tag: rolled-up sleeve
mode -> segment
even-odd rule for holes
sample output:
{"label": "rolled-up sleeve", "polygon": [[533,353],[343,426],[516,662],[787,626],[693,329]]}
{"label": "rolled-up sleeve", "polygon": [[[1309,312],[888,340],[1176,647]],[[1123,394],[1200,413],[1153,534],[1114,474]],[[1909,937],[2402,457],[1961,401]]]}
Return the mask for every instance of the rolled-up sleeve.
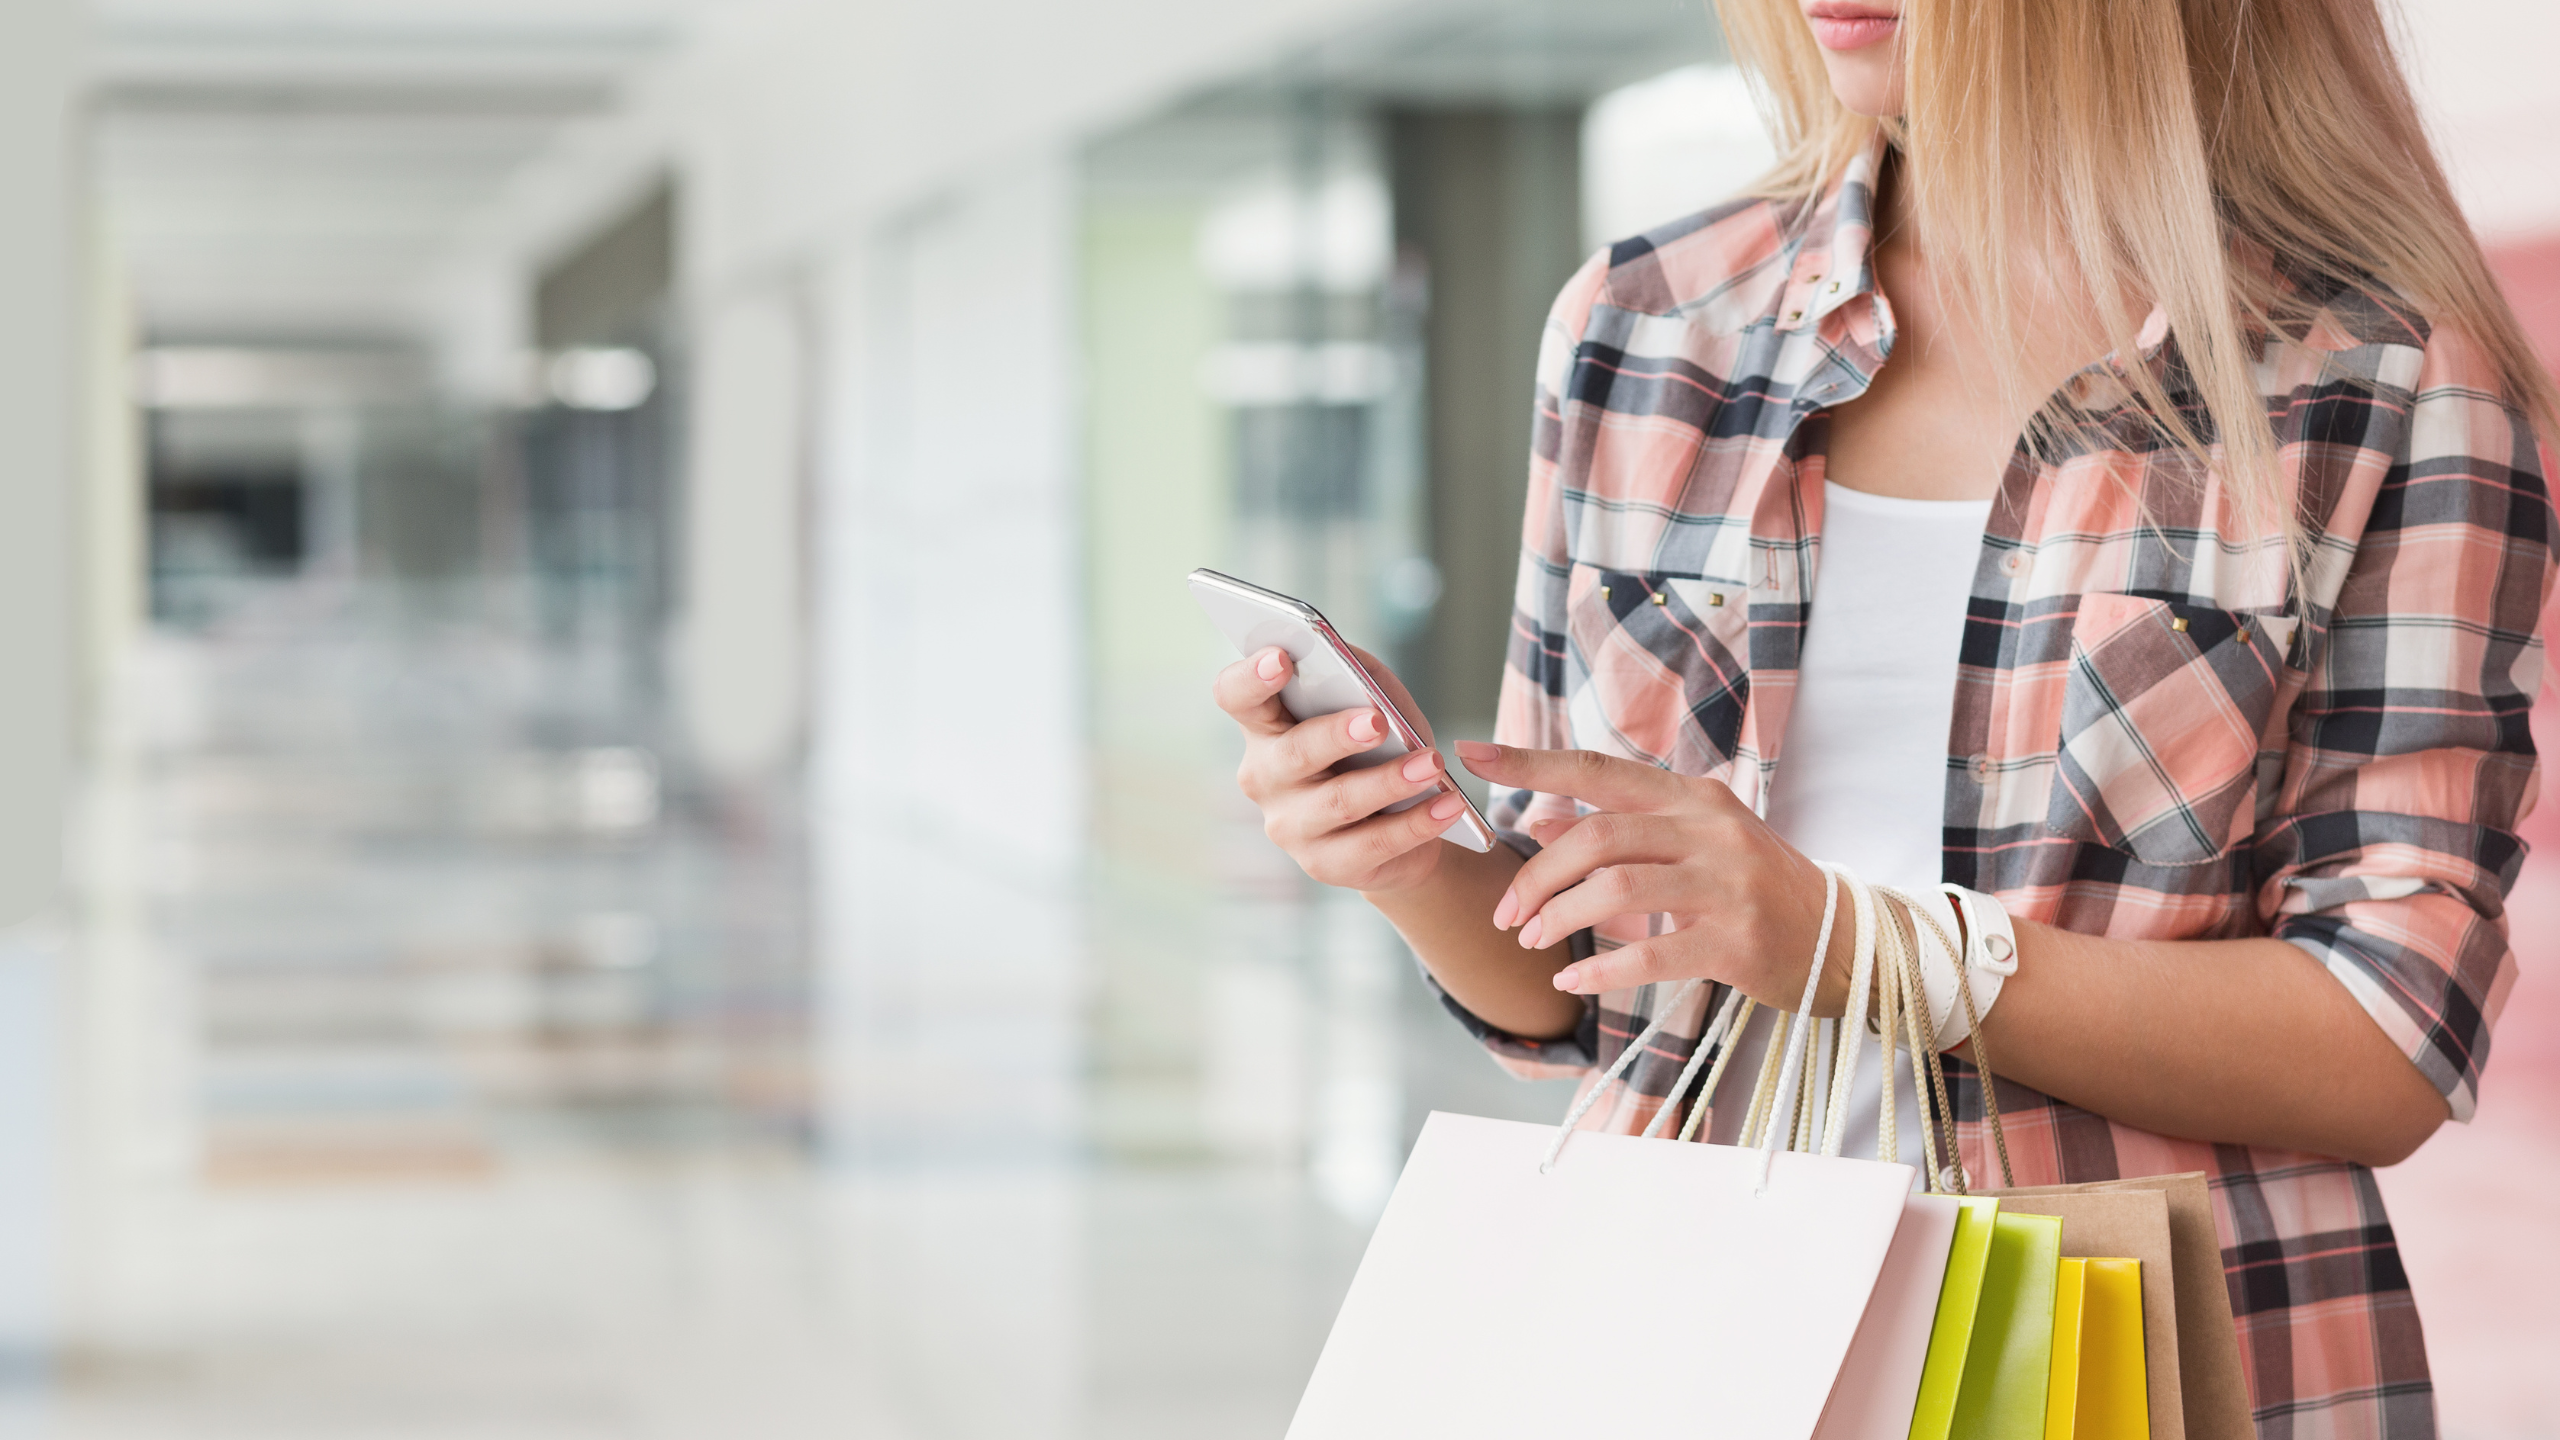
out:
{"label": "rolled-up sleeve", "polygon": [[[1569,551],[1564,494],[1570,479],[1563,473],[1574,417],[1568,400],[1572,370],[1593,307],[1605,287],[1609,256],[1605,249],[1590,258],[1560,292],[1543,330],[1538,354],[1528,489],[1514,599],[1494,735],[1496,743],[1525,748],[1556,749],[1572,747],[1566,708],[1566,615]],[[1562,1078],[1590,1069],[1596,1049],[1597,1003],[1586,996],[1583,1021],[1571,1036],[1540,1041],[1514,1036],[1484,1022],[1443,990],[1425,975],[1442,1004],[1507,1070],[1529,1079]],[[1539,849],[1526,831],[1534,821],[1574,814],[1569,799],[1498,787],[1491,797],[1490,817],[1502,841],[1526,857]],[[1587,951],[1588,935],[1573,938],[1577,954]]]}
{"label": "rolled-up sleeve", "polygon": [[[2516,826],[2536,796],[2536,758],[2527,720],[2544,668],[2539,623],[2553,580],[2553,514],[2531,426],[2501,398],[2493,367],[2458,334],[2440,331],[2430,341],[2408,405],[2404,439],[2378,486],[2290,722],[2289,749],[2276,813],[2257,835],[2258,901],[2272,933],[2315,956],[2444,1096],[2453,1119],[2471,1118],[2494,1024],[2515,978],[2503,904],[2524,856]],[[2318,552],[2309,562],[2316,573],[2336,552]]]}

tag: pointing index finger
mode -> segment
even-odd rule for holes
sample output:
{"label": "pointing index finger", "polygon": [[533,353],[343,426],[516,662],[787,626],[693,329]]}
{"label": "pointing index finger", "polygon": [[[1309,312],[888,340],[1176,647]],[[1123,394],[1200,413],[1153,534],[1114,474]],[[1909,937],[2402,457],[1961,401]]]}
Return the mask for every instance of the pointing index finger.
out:
{"label": "pointing index finger", "polygon": [[1537,750],[1462,740],[1454,747],[1469,771],[1495,784],[1576,799],[1599,809],[1629,813],[1662,813],[1679,807],[1689,799],[1689,786],[1682,776],[1653,766],[1585,750]]}

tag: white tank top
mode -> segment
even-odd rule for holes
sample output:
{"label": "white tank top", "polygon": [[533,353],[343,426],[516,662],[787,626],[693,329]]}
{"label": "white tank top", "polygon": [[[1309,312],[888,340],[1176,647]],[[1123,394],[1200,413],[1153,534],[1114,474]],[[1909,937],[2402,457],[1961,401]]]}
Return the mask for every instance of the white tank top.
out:
{"label": "white tank top", "polygon": [[[1778,834],[1812,858],[1840,863],[1873,882],[1921,890],[1941,881],[1946,772],[1959,648],[1991,501],[1924,501],[1871,495],[1826,482],[1822,535],[1797,684],[1766,814]],[[1731,1144],[1746,1110],[1749,1090],[1773,1024],[1768,1012],[1757,1009],[1721,1088],[1713,1138]],[[1880,1048],[1869,1038],[1850,1094],[1846,1156],[1873,1157],[1880,1101]],[[1906,1068],[1897,1067],[1897,1120],[1903,1160],[1920,1164],[1918,1111]]]}

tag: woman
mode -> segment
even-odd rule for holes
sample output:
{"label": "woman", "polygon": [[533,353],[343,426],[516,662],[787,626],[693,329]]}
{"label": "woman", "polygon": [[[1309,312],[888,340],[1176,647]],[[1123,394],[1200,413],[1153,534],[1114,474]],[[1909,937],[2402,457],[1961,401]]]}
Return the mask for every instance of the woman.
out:
{"label": "woman", "polygon": [[[1456,747],[1497,794],[1508,845],[1482,857],[1431,840],[1457,802],[1379,813],[1434,782],[1438,759],[1336,773],[1380,732],[1368,711],[1293,724],[1275,700],[1286,658],[1266,652],[1223,673],[1216,693],[1248,735],[1240,782],[1310,876],[1363,891],[1407,938],[1454,1011],[1519,1074],[1589,1074],[1613,1060],[1689,976],[1791,1009],[1808,975],[1830,861],[1919,893],[1944,880],[1980,897],[1939,980],[1974,979],[2017,1184],[2208,1170],[2262,1435],[2431,1436],[2434,1416],[2421,1335],[2372,1175],[2472,1108],[2492,1025],[2514,975],[2501,912],[2536,774],[2525,714],[2538,685],[2553,523],[2530,422],[2551,423],[2556,399],[2461,222],[2369,0],[1725,0],[1727,35],[1768,99],[1782,159],[1754,196],[1610,248],[1567,285],[1541,351],[1533,477],[1497,744]],[[1637,1130],[1665,1103],[1714,1000],[1702,987],[1674,1015],[1595,1123]],[[1978,1073],[1956,1064],[1964,1166],[1991,1175]],[[1840,927],[1817,1013],[1845,1006],[1846,926]],[[2015,948],[2005,981],[1981,957],[1999,929]]]}

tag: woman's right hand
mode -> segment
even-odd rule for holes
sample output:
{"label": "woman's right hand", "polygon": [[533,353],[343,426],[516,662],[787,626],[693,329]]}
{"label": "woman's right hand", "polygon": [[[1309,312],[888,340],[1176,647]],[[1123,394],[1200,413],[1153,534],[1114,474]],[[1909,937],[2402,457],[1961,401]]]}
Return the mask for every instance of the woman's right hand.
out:
{"label": "woman's right hand", "polygon": [[[1443,847],[1433,842],[1465,805],[1454,789],[1432,802],[1393,814],[1381,813],[1386,806],[1428,789],[1446,777],[1438,752],[1427,748],[1397,763],[1337,770],[1338,762],[1379,745],[1388,732],[1376,709],[1353,709],[1298,723],[1282,705],[1278,693],[1293,672],[1288,654],[1274,646],[1221,670],[1213,690],[1216,701],[1243,729],[1247,748],[1238,772],[1239,787],[1262,809],[1266,834],[1318,882],[1372,893],[1413,888],[1434,877]],[[1363,650],[1356,653],[1407,716],[1418,715],[1407,693],[1385,665]]]}

